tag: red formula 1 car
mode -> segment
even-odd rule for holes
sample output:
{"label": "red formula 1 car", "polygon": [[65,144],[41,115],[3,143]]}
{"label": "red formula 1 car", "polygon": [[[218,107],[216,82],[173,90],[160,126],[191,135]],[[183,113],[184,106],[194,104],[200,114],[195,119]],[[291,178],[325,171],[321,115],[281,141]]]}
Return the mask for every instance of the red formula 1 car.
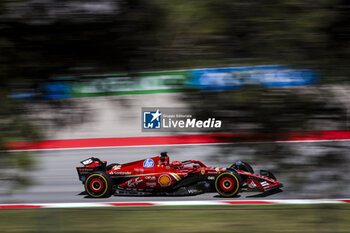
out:
{"label": "red formula 1 car", "polygon": [[251,166],[244,162],[238,161],[228,168],[208,167],[198,160],[174,161],[170,163],[169,158],[166,152],[162,152],[160,156],[145,159],[123,164],[116,163],[107,165],[107,162],[92,157],[81,162],[85,166],[81,167],[77,167],[79,178],[83,183],[88,196],[95,198],[107,197],[113,194],[118,195],[194,195],[206,192],[215,192],[224,197],[231,197],[235,196],[242,191],[257,191],[265,193],[279,191],[282,186],[271,172],[262,169],[259,174],[255,174]]}

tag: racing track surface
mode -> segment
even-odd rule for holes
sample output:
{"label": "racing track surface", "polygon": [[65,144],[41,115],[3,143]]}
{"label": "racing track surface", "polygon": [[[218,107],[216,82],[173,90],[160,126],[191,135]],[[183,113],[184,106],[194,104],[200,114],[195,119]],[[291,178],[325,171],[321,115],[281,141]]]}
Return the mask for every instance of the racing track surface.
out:
{"label": "racing track surface", "polygon": [[[97,199],[86,198],[85,195],[79,195],[84,189],[82,184],[78,179],[75,167],[80,165],[79,161],[92,156],[97,157],[110,163],[115,162],[122,163],[145,158],[157,155],[162,151],[168,151],[171,161],[176,160],[181,161],[191,159],[202,160],[206,165],[213,166],[228,167],[236,160],[240,159],[243,160],[248,157],[251,152],[249,148],[235,148],[233,152],[228,152],[229,145],[184,145],[180,146],[162,146],[140,147],[126,147],[99,149],[88,149],[58,150],[34,152],[35,159],[38,163],[37,169],[26,174],[35,184],[23,190],[18,191],[14,194],[10,195],[0,195],[0,203],[52,203],[75,202],[106,202],[131,201],[142,202],[147,201],[206,200],[223,200],[215,193],[211,193],[194,196],[178,197],[141,197],[119,196],[113,196],[109,198]],[[284,192],[279,193],[266,197],[253,199],[275,199],[298,198],[306,198],[298,192],[294,192],[278,173],[274,175],[285,185]],[[300,151],[318,153],[316,152],[321,149],[316,142],[293,143],[298,146]],[[344,153],[349,151],[350,147],[350,142],[342,141],[344,142],[329,142],[344,150]],[[255,170],[266,168],[267,167],[259,167],[257,163],[252,165]],[[236,199],[248,199],[245,193]],[[226,150],[226,154],[221,154],[222,150]],[[215,156],[220,153],[222,156]]]}

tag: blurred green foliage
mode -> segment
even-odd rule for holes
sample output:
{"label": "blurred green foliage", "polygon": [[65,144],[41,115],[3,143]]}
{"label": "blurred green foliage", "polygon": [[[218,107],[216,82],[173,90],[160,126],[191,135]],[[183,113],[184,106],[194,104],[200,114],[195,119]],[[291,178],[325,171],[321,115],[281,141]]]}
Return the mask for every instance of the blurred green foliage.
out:
{"label": "blurred green foliage", "polygon": [[[100,73],[121,71],[152,70],[168,68],[180,68],[197,66],[245,63],[291,64],[319,70],[333,81],[343,79],[349,74],[347,66],[349,59],[350,40],[349,21],[349,3],[344,0],[325,0],[316,2],[307,0],[237,0],[233,1],[219,0],[186,1],[178,0],[170,2],[155,0],[122,0],[117,2],[104,0],[87,9],[86,3],[72,1],[41,1],[24,0],[20,1],[3,1],[0,5],[1,38],[0,42],[1,52],[2,74],[9,74],[16,78],[29,76],[33,79],[44,79],[50,76],[65,73],[83,72]],[[32,83],[25,78],[25,82]]]}
{"label": "blurred green foliage", "polygon": [[348,232],[350,225],[348,219],[350,214],[349,205],[345,204],[339,205],[291,205],[269,206],[206,206],[184,207],[155,207],[139,208],[135,207],[119,208],[115,207],[113,208],[53,209],[0,210],[0,216],[4,224],[2,224],[2,232],[77,232],[109,232],[113,231],[122,232],[196,232],[200,233],[215,232],[299,232],[307,233],[312,232]]}
{"label": "blurred green foliage", "polygon": [[7,151],[6,144],[13,141],[33,141],[42,138],[42,136],[38,130],[30,123],[26,117],[26,112],[20,102],[8,98],[6,94],[9,94],[9,89],[5,89],[0,92],[0,115],[0,171],[0,194],[9,193],[16,189],[21,188],[30,183],[30,179],[23,174],[34,167],[34,159],[31,157],[29,152],[11,152]]}

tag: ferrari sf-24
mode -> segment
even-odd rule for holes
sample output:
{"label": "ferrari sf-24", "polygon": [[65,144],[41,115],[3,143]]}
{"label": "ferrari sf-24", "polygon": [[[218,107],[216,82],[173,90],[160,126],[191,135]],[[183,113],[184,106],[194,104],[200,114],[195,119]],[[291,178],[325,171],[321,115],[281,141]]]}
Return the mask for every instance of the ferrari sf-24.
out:
{"label": "ferrari sf-24", "polygon": [[97,158],[92,157],[82,161],[83,167],[76,167],[80,180],[83,184],[87,195],[93,198],[99,198],[108,197],[112,195],[171,195],[175,196],[188,195],[195,195],[210,192],[216,192],[223,197],[233,197],[244,191],[253,191],[265,193],[280,190],[282,185],[269,170],[260,170],[260,174],[255,174],[253,169],[249,164],[242,161],[237,161],[231,166],[227,168],[209,167],[200,161],[195,160],[177,161],[170,162],[169,157],[166,152],[162,152],[159,156],[122,164],[114,163],[110,164]]}

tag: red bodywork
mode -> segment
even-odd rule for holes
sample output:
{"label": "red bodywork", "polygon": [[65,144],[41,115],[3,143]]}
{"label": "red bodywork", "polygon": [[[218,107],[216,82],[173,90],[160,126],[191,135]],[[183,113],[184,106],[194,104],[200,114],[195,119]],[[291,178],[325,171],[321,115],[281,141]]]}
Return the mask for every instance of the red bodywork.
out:
{"label": "red bodywork", "polygon": [[[150,158],[123,164],[108,165],[105,171],[115,183],[118,189],[135,190],[156,190],[169,189],[181,183],[185,179],[192,176],[196,177],[200,180],[206,181],[209,183],[213,183],[218,175],[227,170],[231,170],[228,168],[208,167],[200,161],[194,160],[182,161],[184,162],[174,161],[170,163],[168,157],[162,161],[160,156]],[[281,187],[281,183],[272,178],[240,170],[236,170],[244,182],[243,188],[247,191],[266,191]],[[87,166],[77,168],[80,178],[84,183],[84,175],[92,172],[102,164],[106,167],[106,161],[95,161]]]}

